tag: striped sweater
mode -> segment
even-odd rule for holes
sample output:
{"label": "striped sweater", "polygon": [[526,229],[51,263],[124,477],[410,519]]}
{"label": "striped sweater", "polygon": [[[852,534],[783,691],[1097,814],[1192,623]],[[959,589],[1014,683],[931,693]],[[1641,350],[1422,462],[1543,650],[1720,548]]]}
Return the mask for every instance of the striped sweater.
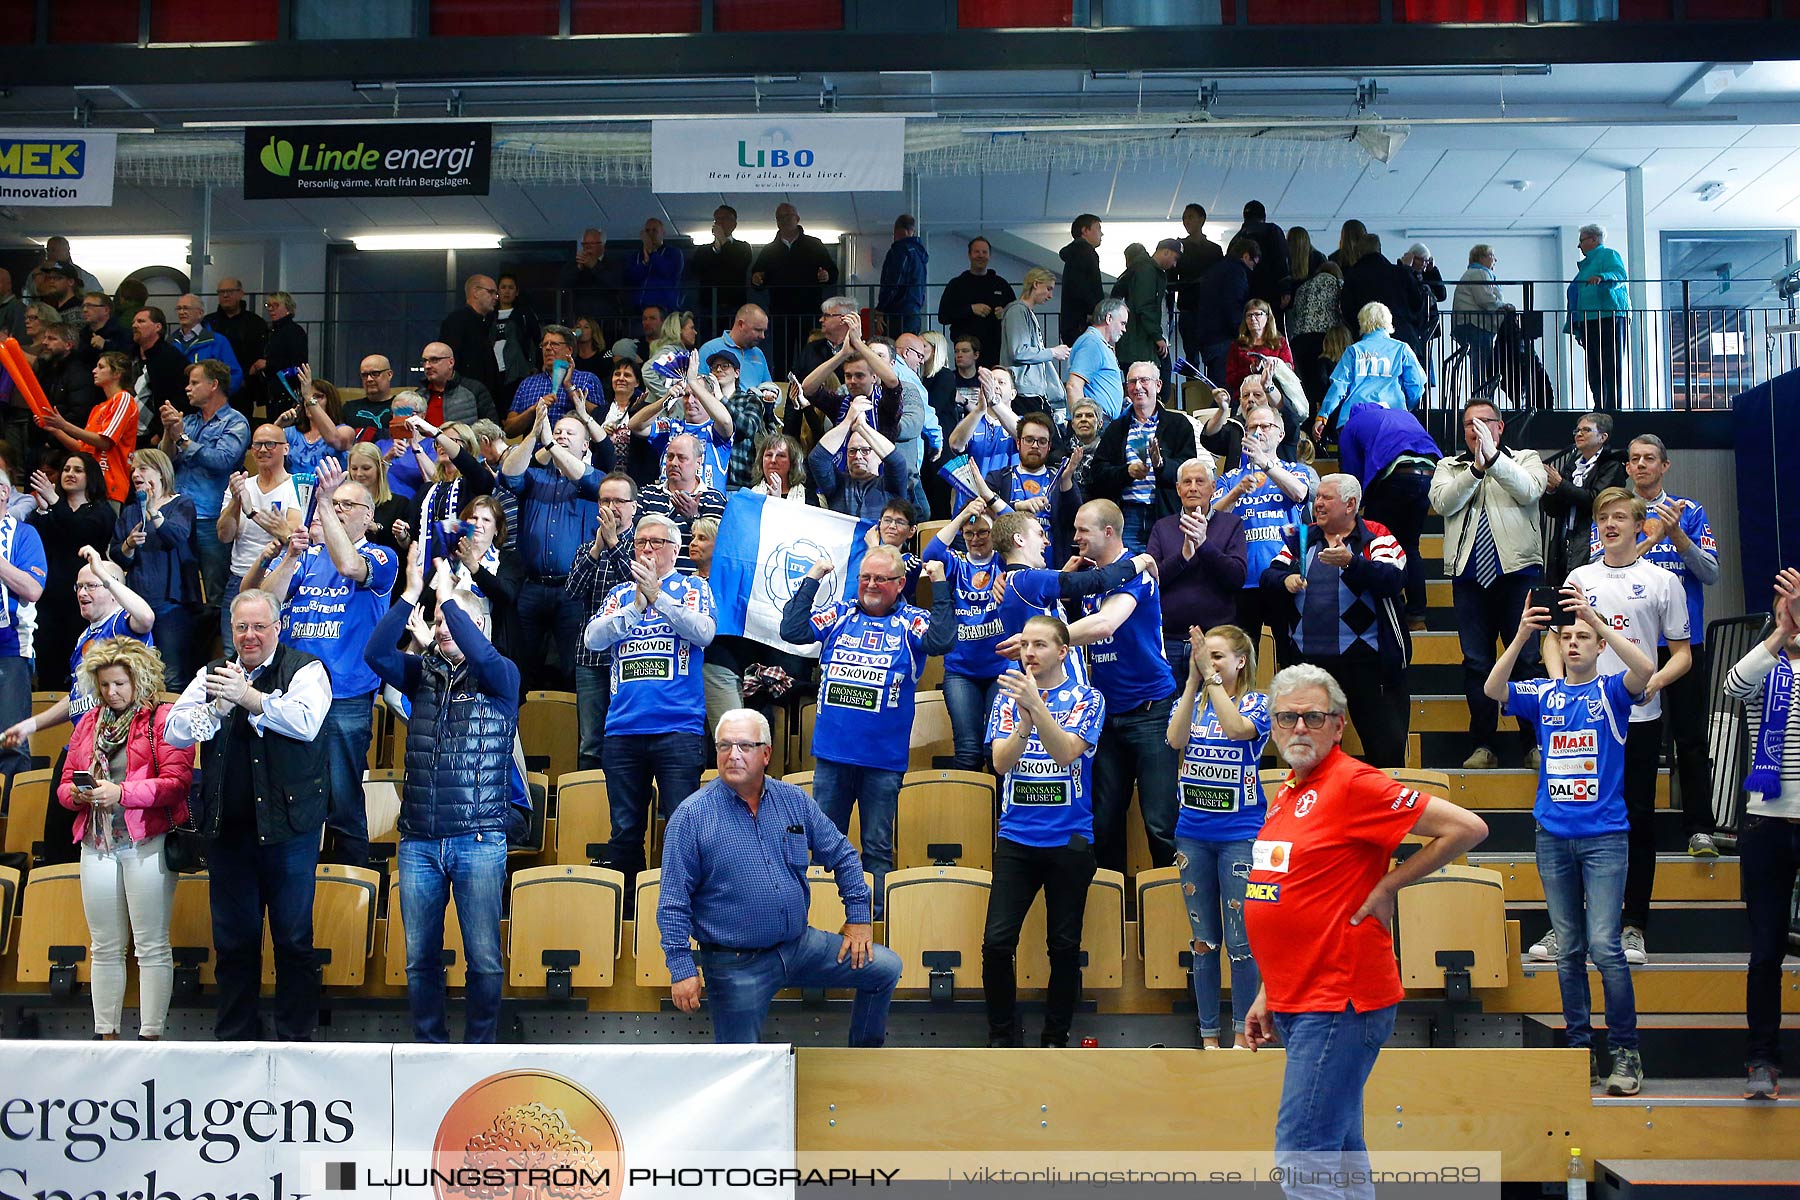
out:
{"label": "striped sweater", "polygon": [[[1750,815],[1800,820],[1800,671],[1794,677],[1792,704],[1784,740],[1779,795],[1753,793],[1744,810]],[[1759,738],[1764,718],[1764,681],[1776,665],[1777,659],[1763,642],[1753,647],[1728,673],[1724,686],[1725,694],[1745,703],[1751,745]],[[1790,650],[1790,659],[1799,657]]]}

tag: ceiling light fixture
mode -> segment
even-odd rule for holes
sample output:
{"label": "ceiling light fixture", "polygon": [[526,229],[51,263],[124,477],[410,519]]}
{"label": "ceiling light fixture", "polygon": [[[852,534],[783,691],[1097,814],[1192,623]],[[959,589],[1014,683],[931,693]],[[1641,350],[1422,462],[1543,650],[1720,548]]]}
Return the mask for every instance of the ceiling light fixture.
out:
{"label": "ceiling light fixture", "polygon": [[497,249],[502,245],[503,235],[496,232],[444,230],[407,233],[356,235],[349,239],[358,251],[370,252],[424,250],[475,249]]}

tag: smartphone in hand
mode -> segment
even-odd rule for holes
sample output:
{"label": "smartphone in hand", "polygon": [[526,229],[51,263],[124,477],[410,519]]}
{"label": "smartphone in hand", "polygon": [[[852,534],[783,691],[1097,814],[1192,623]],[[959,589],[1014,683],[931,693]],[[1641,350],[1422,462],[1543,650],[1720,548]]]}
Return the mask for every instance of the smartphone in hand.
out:
{"label": "smartphone in hand", "polygon": [[1560,589],[1547,586],[1531,587],[1527,601],[1527,607],[1540,607],[1547,608],[1551,614],[1550,624],[1552,628],[1568,627],[1575,623],[1575,615],[1562,607],[1563,596]]}
{"label": "smartphone in hand", "polygon": [[76,791],[91,791],[96,785],[96,780],[91,771],[77,770],[72,773],[71,781]]}

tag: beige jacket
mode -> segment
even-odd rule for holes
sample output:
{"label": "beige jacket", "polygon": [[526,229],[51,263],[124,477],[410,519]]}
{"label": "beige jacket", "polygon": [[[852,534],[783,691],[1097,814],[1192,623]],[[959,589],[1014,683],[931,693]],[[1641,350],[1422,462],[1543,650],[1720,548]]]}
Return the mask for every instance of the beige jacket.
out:
{"label": "beige jacket", "polygon": [[1447,577],[1456,578],[1465,569],[1474,546],[1477,504],[1484,509],[1497,546],[1503,572],[1508,573],[1543,564],[1539,501],[1546,487],[1546,470],[1536,450],[1503,450],[1485,472],[1477,473],[1468,452],[1440,460],[1434,472],[1429,493],[1431,507],[1445,519],[1444,559]]}

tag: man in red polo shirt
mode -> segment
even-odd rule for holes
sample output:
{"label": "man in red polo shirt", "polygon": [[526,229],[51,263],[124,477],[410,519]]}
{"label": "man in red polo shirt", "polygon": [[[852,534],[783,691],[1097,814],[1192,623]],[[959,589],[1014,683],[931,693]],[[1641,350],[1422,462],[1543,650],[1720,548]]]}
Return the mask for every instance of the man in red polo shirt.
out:
{"label": "man in red polo shirt", "polygon": [[[1390,932],[1399,889],[1430,874],[1484,839],[1488,831],[1482,819],[1441,798],[1426,796],[1341,752],[1347,701],[1337,682],[1320,667],[1301,665],[1282,670],[1270,685],[1273,736],[1292,773],[1274,796],[1254,847],[1244,915],[1253,955],[1262,974],[1262,988],[1248,1014],[1245,1032],[1254,1049],[1278,1036],[1288,1052],[1274,1147],[1285,1193],[1293,1200],[1372,1196],[1363,1132],[1363,1089],[1380,1049],[1392,1032],[1403,993]],[[1431,839],[1397,869],[1387,870],[1395,849],[1409,832]]]}

